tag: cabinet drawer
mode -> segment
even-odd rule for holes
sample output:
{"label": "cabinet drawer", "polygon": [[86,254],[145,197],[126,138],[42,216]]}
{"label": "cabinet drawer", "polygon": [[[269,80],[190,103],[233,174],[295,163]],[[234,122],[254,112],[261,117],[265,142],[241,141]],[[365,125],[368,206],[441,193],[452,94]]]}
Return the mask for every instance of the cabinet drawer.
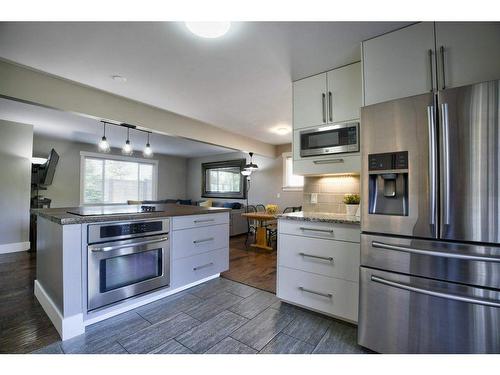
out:
{"label": "cabinet drawer", "polygon": [[217,250],[185,258],[174,260],[172,268],[172,284],[174,288],[180,287],[227,270],[229,267],[229,249],[227,248]]}
{"label": "cabinet drawer", "polygon": [[358,310],[358,296],[359,290],[358,283],[314,274],[302,271],[295,270],[280,266],[278,269],[278,285],[277,296],[281,299],[308,308],[354,322],[357,322]]}
{"label": "cabinet drawer", "polygon": [[293,236],[284,234],[280,234],[278,240],[278,265],[332,277],[358,282],[359,278],[360,254],[360,244],[356,243],[340,241],[334,241],[314,238]]}
{"label": "cabinet drawer", "polygon": [[193,215],[181,216],[177,217],[173,217],[173,230],[176,230],[190,228],[194,228],[212,225],[223,224],[229,224],[229,212],[224,212],[222,213],[211,214]]}
{"label": "cabinet drawer", "polygon": [[350,173],[360,173],[361,167],[361,158],[359,154],[350,155],[342,154],[335,155],[332,155],[328,157],[313,157],[301,158],[293,161],[293,173],[299,175],[312,175],[310,176],[325,174]]}
{"label": "cabinet drawer", "polygon": [[213,250],[229,247],[229,226],[226,224],[220,224],[218,225],[208,226],[197,228],[193,228],[181,230],[177,230],[172,233],[172,249],[173,259],[177,259],[191,256]]}
{"label": "cabinet drawer", "polygon": [[360,226],[357,224],[346,224],[321,222],[299,221],[284,219],[279,219],[279,226],[278,230],[279,234],[289,234],[299,236],[321,238],[325,239],[346,241],[360,243]]}

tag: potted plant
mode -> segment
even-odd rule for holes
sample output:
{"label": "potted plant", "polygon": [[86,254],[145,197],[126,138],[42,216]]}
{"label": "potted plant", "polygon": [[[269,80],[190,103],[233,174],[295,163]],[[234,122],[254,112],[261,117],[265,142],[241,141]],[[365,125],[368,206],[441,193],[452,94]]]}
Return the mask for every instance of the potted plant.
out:
{"label": "potted plant", "polygon": [[360,198],[359,194],[346,194],[343,201],[346,206],[346,214],[349,215],[354,216],[359,208]]}

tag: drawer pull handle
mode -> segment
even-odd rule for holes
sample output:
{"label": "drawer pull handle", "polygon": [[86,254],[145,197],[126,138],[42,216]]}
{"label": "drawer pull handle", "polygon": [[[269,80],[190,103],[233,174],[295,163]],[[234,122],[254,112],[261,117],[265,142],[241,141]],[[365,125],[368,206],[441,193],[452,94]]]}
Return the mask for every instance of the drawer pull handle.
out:
{"label": "drawer pull handle", "polygon": [[371,280],[378,283],[408,291],[441,298],[462,302],[482,305],[492,307],[500,308],[500,302],[495,300],[480,298],[469,297],[455,294],[447,293],[435,290],[422,288],[403,283],[396,282],[372,275]]}
{"label": "drawer pull handle", "polygon": [[313,231],[317,232],[328,233],[333,234],[334,231],[331,229],[321,229],[313,228],[303,227],[298,228],[303,231]]}
{"label": "drawer pull handle", "polygon": [[330,293],[326,293],[320,292],[305,288],[301,286],[299,286],[298,289],[304,292],[305,292],[317,295],[328,298],[332,298],[333,295]]}
{"label": "drawer pull handle", "polygon": [[209,238],[196,240],[193,241],[194,244],[196,244],[207,242],[212,241],[215,239],[212,237]]}
{"label": "drawer pull handle", "polygon": [[301,252],[298,254],[304,257],[308,257],[318,259],[326,260],[332,262],[335,260],[331,257],[326,257],[315,255],[305,253]]}
{"label": "drawer pull handle", "polygon": [[193,268],[193,271],[196,271],[204,268],[209,267],[215,264],[212,262],[210,262],[210,263],[199,266]]}
{"label": "drawer pull handle", "polygon": [[312,162],[315,164],[325,164],[340,163],[344,163],[344,159],[340,158],[336,158],[338,159],[332,159],[316,160]]}
{"label": "drawer pull handle", "polygon": [[194,223],[199,223],[212,222],[216,220],[214,219],[204,219],[202,220],[194,220]]}

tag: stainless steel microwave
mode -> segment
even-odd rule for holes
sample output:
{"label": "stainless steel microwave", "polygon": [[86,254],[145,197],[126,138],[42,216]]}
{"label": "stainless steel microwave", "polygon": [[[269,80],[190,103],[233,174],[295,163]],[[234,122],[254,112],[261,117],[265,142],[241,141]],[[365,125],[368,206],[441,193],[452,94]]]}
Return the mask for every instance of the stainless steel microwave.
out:
{"label": "stainless steel microwave", "polygon": [[347,123],[322,126],[317,128],[300,131],[300,156],[303,157],[311,156],[332,154],[352,152],[359,152],[359,122],[351,122]]}

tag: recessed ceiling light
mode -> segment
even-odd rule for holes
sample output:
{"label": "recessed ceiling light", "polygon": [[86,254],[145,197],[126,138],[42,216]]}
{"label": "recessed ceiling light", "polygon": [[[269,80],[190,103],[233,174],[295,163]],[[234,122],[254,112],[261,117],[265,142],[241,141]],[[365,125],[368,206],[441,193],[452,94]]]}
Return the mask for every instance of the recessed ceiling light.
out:
{"label": "recessed ceiling light", "polygon": [[123,76],[117,75],[112,75],[111,77],[114,81],[121,82],[126,82],[127,80],[127,78]]}
{"label": "recessed ceiling light", "polygon": [[272,132],[279,135],[285,135],[290,133],[291,131],[291,130],[290,126],[286,125],[280,125],[276,127],[271,129]]}
{"label": "recessed ceiling light", "polygon": [[194,34],[201,37],[206,38],[217,38],[222,36],[227,33],[230,27],[231,23],[229,22],[185,22],[187,28]]}

